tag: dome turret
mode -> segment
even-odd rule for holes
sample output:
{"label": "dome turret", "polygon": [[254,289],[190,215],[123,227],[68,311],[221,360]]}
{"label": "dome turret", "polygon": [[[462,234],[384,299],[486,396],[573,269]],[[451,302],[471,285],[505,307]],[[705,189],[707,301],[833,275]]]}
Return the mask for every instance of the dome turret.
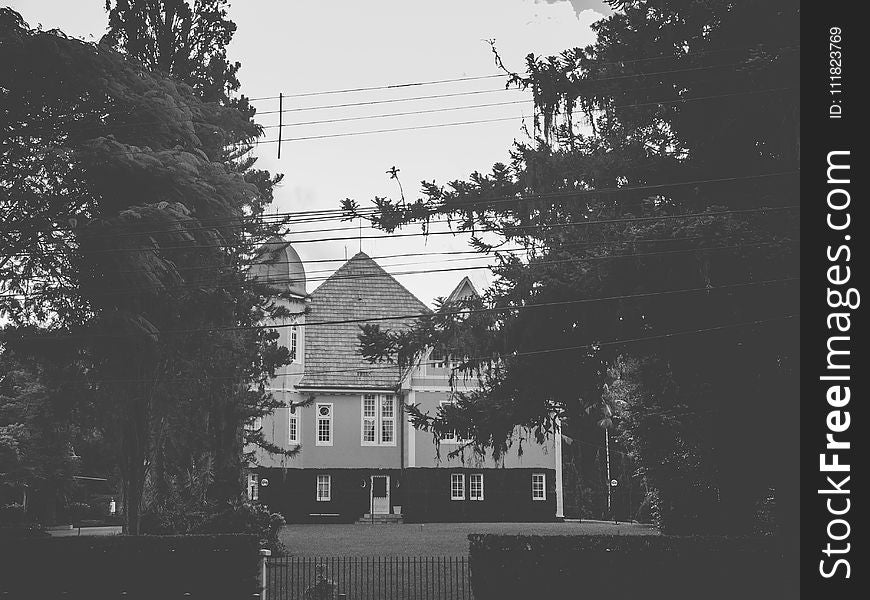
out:
{"label": "dome turret", "polygon": [[279,237],[275,236],[262,245],[253,265],[249,268],[249,275],[253,278],[274,288],[279,292],[287,292],[302,297],[306,296],[306,278],[303,264],[298,254],[289,242]]}

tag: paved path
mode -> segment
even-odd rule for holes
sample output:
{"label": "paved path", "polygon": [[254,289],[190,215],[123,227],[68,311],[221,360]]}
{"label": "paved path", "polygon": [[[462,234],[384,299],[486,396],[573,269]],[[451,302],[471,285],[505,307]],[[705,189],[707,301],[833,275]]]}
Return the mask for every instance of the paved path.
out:
{"label": "paved path", "polygon": [[291,556],[452,556],[467,555],[468,547],[467,536],[472,533],[490,533],[544,535],[577,535],[581,534],[604,535],[658,535],[658,530],[647,525],[595,521],[585,522],[570,521],[562,523],[441,523],[419,524],[288,525],[283,528],[280,535]]}
{"label": "paved path", "polygon": [[120,535],[122,532],[122,526],[103,526],[101,527],[86,527],[67,529],[50,529],[46,531],[53,537],[86,536],[97,536]]}

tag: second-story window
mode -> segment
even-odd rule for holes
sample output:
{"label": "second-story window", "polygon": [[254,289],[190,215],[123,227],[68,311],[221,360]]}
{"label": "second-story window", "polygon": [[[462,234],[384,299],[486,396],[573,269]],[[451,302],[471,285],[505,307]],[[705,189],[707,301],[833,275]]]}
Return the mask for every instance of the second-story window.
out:
{"label": "second-story window", "polygon": [[361,419],[361,445],[395,445],[395,418],[396,410],[394,394],[366,394],[362,396]]}
{"label": "second-story window", "polygon": [[376,443],[377,431],[377,395],[371,394],[363,395],[362,435],[362,442],[370,444]]}
{"label": "second-story window", "polygon": [[245,423],[245,429],[249,431],[254,432],[261,430],[263,424],[262,417],[254,417]]}
{"label": "second-story window", "polygon": [[330,403],[317,403],[316,406],[316,445],[321,446],[333,446],[333,405]]}
{"label": "second-story window", "polygon": [[292,363],[299,362],[299,358],[297,354],[298,342],[298,337],[297,328],[295,324],[290,328],[289,339],[289,349]]}
{"label": "second-story window", "polygon": [[395,444],[395,439],[394,433],[395,431],[395,416],[394,395],[384,395],[381,399],[381,444]]}
{"label": "second-story window", "polygon": [[288,443],[292,445],[299,445],[299,407],[296,406],[292,405],[288,409],[289,414],[288,421]]}

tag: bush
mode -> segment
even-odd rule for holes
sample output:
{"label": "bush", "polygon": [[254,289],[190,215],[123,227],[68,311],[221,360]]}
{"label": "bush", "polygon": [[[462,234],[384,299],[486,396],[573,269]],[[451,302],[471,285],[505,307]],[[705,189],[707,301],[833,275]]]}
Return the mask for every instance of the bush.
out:
{"label": "bush", "polygon": [[89,504],[82,502],[71,502],[66,509],[66,514],[70,523],[78,525],[84,520],[91,519],[93,514],[92,508]]}
{"label": "bush", "polygon": [[10,504],[0,505],[0,526],[19,526],[24,524],[26,520],[25,509],[22,503],[12,503]]}
{"label": "bush", "polygon": [[285,554],[286,549],[279,539],[279,532],[286,522],[283,516],[277,513],[270,513],[266,506],[246,501],[231,504],[210,516],[193,530],[197,533],[222,533],[251,534],[256,536],[262,547],[267,548],[276,556]]}
{"label": "bush", "polygon": [[120,598],[179,598],[186,594],[196,598],[233,599],[250,598],[258,591],[259,543],[255,536],[237,535],[212,536],[91,536],[38,539],[0,540],[0,554],[3,558],[3,576],[0,580],[0,597],[23,598]]}
{"label": "bush", "polygon": [[546,589],[547,597],[604,597],[612,599],[647,597],[677,600],[702,598],[711,600],[797,597],[797,573],[788,573],[785,555],[776,538],[768,537],[737,538],[657,536],[545,536],[470,535],[470,560],[472,589],[477,600],[502,600],[506,598],[537,597]]}

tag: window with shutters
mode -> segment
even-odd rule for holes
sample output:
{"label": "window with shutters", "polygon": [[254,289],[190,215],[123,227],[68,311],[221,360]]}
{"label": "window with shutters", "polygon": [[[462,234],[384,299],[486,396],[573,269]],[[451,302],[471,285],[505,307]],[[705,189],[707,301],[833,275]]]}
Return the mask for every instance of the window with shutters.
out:
{"label": "window with shutters", "polygon": [[361,415],[361,445],[366,446],[396,446],[396,436],[395,417],[397,409],[394,394],[366,394],[362,396]]}

